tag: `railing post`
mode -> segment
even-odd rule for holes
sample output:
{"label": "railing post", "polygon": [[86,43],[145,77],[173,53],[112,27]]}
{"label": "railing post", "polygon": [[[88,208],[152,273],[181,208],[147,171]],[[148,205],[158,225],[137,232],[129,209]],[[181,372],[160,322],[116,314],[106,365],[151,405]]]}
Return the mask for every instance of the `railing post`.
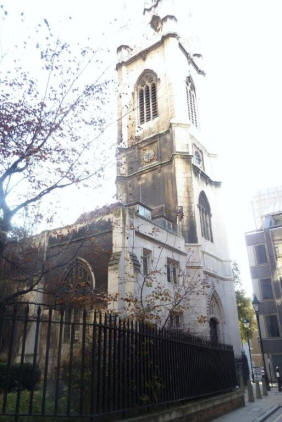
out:
{"label": "railing post", "polygon": [[112,406],[113,386],[113,328],[112,324],[113,320],[112,318],[112,314],[109,315],[108,330],[108,366],[107,387],[107,407],[108,411],[112,411]]}
{"label": "railing post", "polygon": [[95,354],[96,350],[96,340],[97,320],[97,313],[95,309],[94,316],[92,326],[92,340],[91,361],[91,383],[90,390],[91,388],[90,397],[90,415],[93,416],[95,411],[95,390],[95,364],[96,358]]}
{"label": "railing post", "polygon": [[29,312],[29,307],[27,306],[25,307],[24,316],[24,320],[23,324],[24,324],[23,328],[22,345],[21,350],[20,367],[20,371],[18,384],[16,401],[15,416],[15,421],[18,421],[19,412],[20,404],[20,399],[22,387],[23,379],[23,369],[25,354],[26,338],[27,332],[27,328]]}
{"label": "railing post", "polygon": [[50,342],[51,331],[52,313],[52,307],[49,307],[48,319],[47,328],[46,340],[45,361],[44,375],[43,382],[43,387],[41,409],[42,414],[45,415],[45,409],[46,395],[48,371],[49,358]]}
{"label": "railing post", "polygon": [[120,317],[118,321],[117,338],[117,352],[118,350],[117,357],[117,410],[123,409],[122,408],[122,366],[121,355],[122,345],[121,336],[122,338],[121,329],[121,322]]}
{"label": "railing post", "polygon": [[67,403],[67,414],[69,417],[70,413],[71,405],[72,385],[72,381],[73,361],[73,352],[74,344],[75,330],[75,326],[73,320],[74,316],[72,311],[69,323],[70,325],[70,341],[69,354],[68,375],[68,382]]}
{"label": "railing post", "polygon": [[100,310],[99,314],[98,329],[98,346],[97,365],[97,386],[96,401],[97,399],[96,409],[97,415],[100,411],[101,407],[101,352],[102,332],[102,315]]}
{"label": "railing post", "polygon": [[118,380],[117,376],[118,371],[117,358],[117,352],[118,344],[117,337],[118,333],[117,324],[117,318],[118,317],[114,316],[113,327],[113,391],[112,406],[111,410],[116,410],[118,406]]}
{"label": "railing post", "polygon": [[127,368],[128,363],[126,360],[127,355],[126,350],[126,320],[123,320],[122,329],[123,335],[122,362],[122,377],[123,395],[122,406],[124,410],[127,406],[127,393],[128,387]]}
{"label": "railing post", "polygon": [[108,320],[107,318],[107,314],[104,315],[103,332],[103,351],[102,372],[102,412],[105,412],[107,407],[106,395],[107,391],[106,387],[107,363],[107,357],[108,353],[107,346],[107,333],[108,335],[107,324]]}
{"label": "railing post", "polygon": [[59,339],[57,355],[57,364],[55,378],[55,397],[54,410],[54,414],[56,415],[58,411],[59,390],[60,378],[60,373],[62,345],[63,328],[64,316],[64,311],[63,308],[60,312],[59,333]]}
{"label": "railing post", "polygon": [[[33,360],[32,371],[33,375],[34,375],[37,362],[38,342],[39,338],[39,334],[41,315],[41,307],[39,306],[37,310],[36,326],[35,331],[35,337],[33,353]],[[30,416],[32,413],[33,401],[34,387],[35,386],[33,386],[30,392],[29,408],[28,413]]]}
{"label": "railing post", "polygon": [[9,376],[12,358],[14,339],[16,326],[17,310],[17,305],[15,304],[13,308],[12,324],[10,341],[9,344],[8,353],[7,372],[7,378],[8,376],[6,387],[5,385],[3,396],[3,400],[2,413],[5,414],[6,412],[7,396],[9,388],[9,384],[10,376]]}

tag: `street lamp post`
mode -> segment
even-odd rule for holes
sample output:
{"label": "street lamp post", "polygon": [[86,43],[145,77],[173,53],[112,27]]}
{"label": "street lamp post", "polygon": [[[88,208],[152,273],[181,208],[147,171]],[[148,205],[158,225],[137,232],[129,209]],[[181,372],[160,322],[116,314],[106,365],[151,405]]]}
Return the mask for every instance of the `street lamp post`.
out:
{"label": "street lamp post", "polygon": [[260,303],[257,298],[255,294],[252,302],[253,306],[256,316],[259,334],[259,336],[261,351],[263,362],[264,370],[264,374],[266,386],[267,390],[270,391],[270,387],[267,373],[265,359],[263,345],[261,334],[261,331],[259,319],[259,307]]}
{"label": "street lamp post", "polygon": [[244,318],[243,323],[245,330],[248,346],[249,352],[250,362],[251,368],[251,372],[252,380],[254,383],[254,377],[252,361],[251,351],[250,347],[249,338],[249,331],[250,323],[246,318],[245,320]]}

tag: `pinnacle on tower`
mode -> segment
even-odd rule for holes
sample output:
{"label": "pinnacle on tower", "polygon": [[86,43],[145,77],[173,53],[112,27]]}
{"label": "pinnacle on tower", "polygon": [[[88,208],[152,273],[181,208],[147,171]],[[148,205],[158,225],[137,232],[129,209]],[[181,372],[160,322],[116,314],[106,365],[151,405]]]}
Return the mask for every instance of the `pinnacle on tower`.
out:
{"label": "pinnacle on tower", "polygon": [[145,0],[143,12],[145,18],[155,32],[163,35],[167,33],[176,33],[177,31],[176,25],[177,21],[176,14],[177,16],[174,0]]}
{"label": "pinnacle on tower", "polygon": [[148,14],[157,15],[161,17],[159,18],[163,18],[168,15],[175,15],[176,8],[174,0],[145,0],[144,3],[144,8],[143,13],[144,15],[150,13]]}

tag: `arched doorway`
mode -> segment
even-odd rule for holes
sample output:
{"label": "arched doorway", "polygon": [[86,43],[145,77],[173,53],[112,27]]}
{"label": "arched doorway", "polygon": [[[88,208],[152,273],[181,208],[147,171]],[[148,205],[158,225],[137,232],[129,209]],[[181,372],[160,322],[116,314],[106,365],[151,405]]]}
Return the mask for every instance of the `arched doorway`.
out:
{"label": "arched doorway", "polygon": [[217,322],[216,318],[210,318],[209,324],[210,326],[210,339],[213,344],[218,344],[219,340],[218,325],[218,320]]}
{"label": "arched doorway", "polygon": [[213,292],[210,298],[208,309],[208,314],[210,341],[215,344],[220,343],[224,343],[224,314],[222,305],[219,297],[216,291]]}

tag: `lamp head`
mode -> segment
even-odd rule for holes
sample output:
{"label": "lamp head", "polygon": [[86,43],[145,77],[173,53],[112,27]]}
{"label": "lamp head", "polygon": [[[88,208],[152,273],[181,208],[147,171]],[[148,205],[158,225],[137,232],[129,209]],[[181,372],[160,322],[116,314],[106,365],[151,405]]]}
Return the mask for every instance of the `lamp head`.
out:
{"label": "lamp head", "polygon": [[250,327],[250,323],[249,320],[245,319],[243,321],[244,328],[248,329]]}
{"label": "lamp head", "polygon": [[252,302],[252,304],[254,309],[256,313],[258,312],[260,303],[257,298],[255,294]]}

